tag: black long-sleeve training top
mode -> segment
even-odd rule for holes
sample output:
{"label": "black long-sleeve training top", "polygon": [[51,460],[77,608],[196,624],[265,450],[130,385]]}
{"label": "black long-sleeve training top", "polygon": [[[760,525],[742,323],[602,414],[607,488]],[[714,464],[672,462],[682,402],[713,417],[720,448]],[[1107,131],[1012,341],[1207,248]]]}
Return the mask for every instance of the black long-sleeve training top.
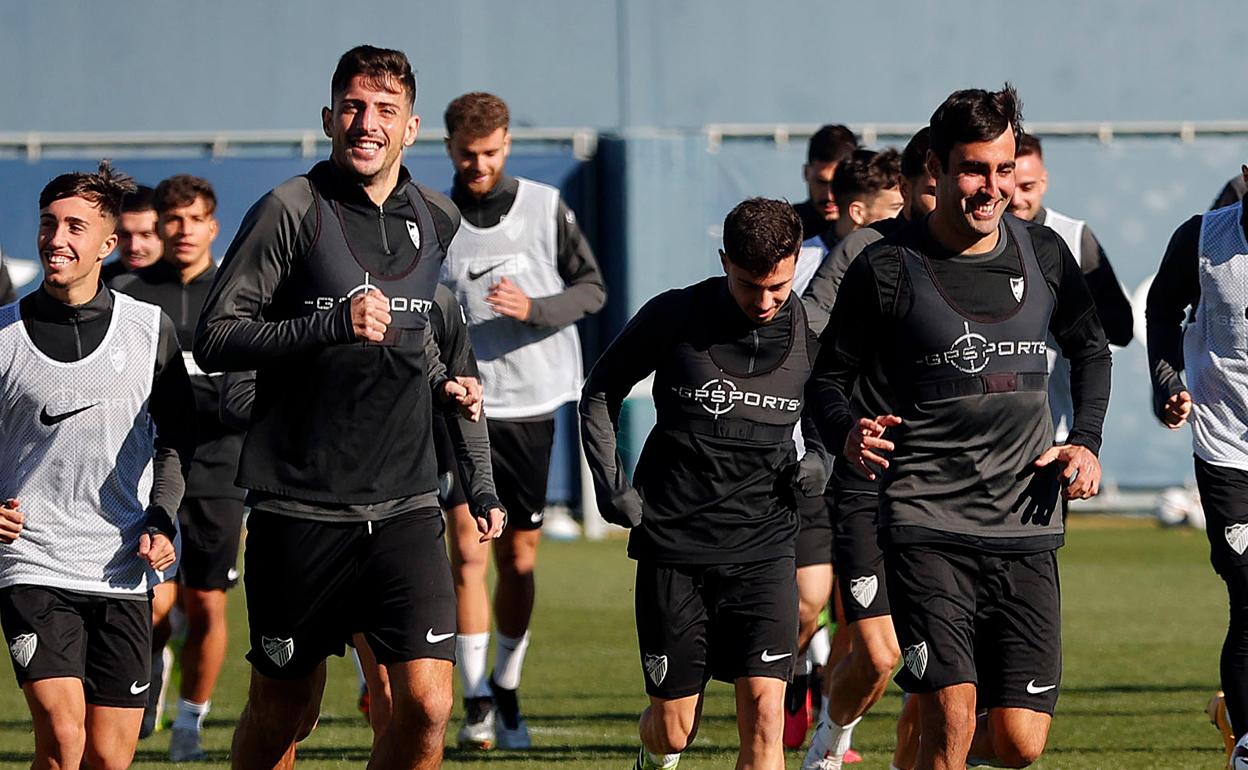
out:
{"label": "black long-sleeve training top", "polygon": [[[145,526],[158,528],[172,539],[176,530],[174,521],[185,486],[185,480],[195,449],[195,413],[192,387],[186,372],[174,325],[168,316],[162,312],[152,388],[148,409],[156,431],[151,494]],[[22,299],[19,306],[23,324],[32,341],[44,355],[61,362],[76,362],[91,354],[103,341],[111,323],[114,305],[111,292],[101,284],[95,298],[80,306],[67,305],[48,294],[42,286]]]}
{"label": "black long-sleeve training top", "polygon": [[[634,523],[628,550],[633,558],[680,564],[747,562],[792,555],[796,524],[793,486],[797,458],[791,435],[803,407],[803,391],[817,345],[796,297],[791,297],[770,322],[759,326],[744,315],[731,296],[723,277],[660,294],[643,306],[596,363],[585,383],[580,404],[582,439],[601,510],[609,521]],[[617,451],[616,433],[622,403],[634,385],[654,371],[657,424],[645,441],[631,484]],[[812,423],[803,429],[808,451],[823,451]]]}
{"label": "black long-sleeve training top", "polygon": [[[969,327],[971,319],[1007,319],[1023,306],[1029,291],[1047,291],[1053,304],[1047,327],[1070,360],[1075,419],[1068,441],[1099,453],[1103,420],[1108,403],[1111,362],[1107,342],[1087,285],[1069,250],[1056,233],[1042,226],[1015,221],[1027,238],[1040,272],[1040,282],[1026,276],[1021,246],[1003,222],[999,246],[987,255],[963,256],[949,252],[931,237],[926,220],[909,224],[866,249],[845,272],[831,320],[821,339],[821,352],[810,387],[826,445],[840,449],[854,421],[849,398],[859,374],[871,391],[888,394],[893,403],[871,405],[919,422],[946,406],[925,396],[913,408],[902,403],[897,391],[913,389],[900,373],[917,362],[900,360],[894,346],[902,322],[916,305],[914,264],[926,265],[923,286],[934,286],[942,306],[967,319],[965,338],[951,341],[941,360],[972,374],[982,370],[984,345],[977,329]],[[962,469],[962,478],[940,478],[950,459],[959,456],[985,426],[972,419],[949,422],[944,449],[929,460],[943,469],[926,481],[944,502],[940,520],[891,519],[882,506],[881,525],[896,542],[951,541],[999,550],[1043,550],[1061,543],[1060,520],[1056,529],[1019,527],[1018,516],[1002,511],[996,528],[981,521],[964,521],[959,500],[976,497],[978,504],[1008,506],[1015,501],[980,500],[992,478],[1030,472],[1026,467],[1005,468],[989,455]],[[1050,446],[1053,432],[1046,403],[1041,412],[1020,416],[1017,430],[1035,444],[1047,424]],[[902,459],[911,460],[906,442],[908,425],[891,428],[886,437],[897,442],[897,455],[883,478],[886,488]],[[989,381],[986,393],[1022,391],[1028,377],[1007,375]],[[999,352],[1043,351],[1044,328],[1025,330],[1040,340],[1023,348],[1008,340]],[[999,453],[1015,450],[1000,446]]]}

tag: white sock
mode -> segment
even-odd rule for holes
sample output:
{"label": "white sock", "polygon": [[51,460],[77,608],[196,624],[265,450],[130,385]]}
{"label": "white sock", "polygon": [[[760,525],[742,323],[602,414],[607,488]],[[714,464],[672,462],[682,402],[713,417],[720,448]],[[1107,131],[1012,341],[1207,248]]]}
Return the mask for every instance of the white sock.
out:
{"label": "white sock", "polygon": [[493,679],[496,684],[504,689],[515,690],[519,687],[524,659],[530,639],[530,634],[526,631],[522,637],[518,638],[509,637],[501,633],[497,633],[496,650],[496,657],[493,672]]}
{"label": "white sock", "polygon": [[643,747],[647,760],[652,763],[661,768],[670,768],[674,767],[681,757],[680,753],[668,754],[654,754]]}
{"label": "white sock", "polygon": [[829,727],[826,736],[826,751],[831,753],[833,757],[841,758],[847,753],[851,745],[852,734],[855,727],[861,720],[860,716],[844,726],[839,725],[829,718],[823,722]]}
{"label": "white sock", "polygon": [[456,638],[456,659],[465,698],[476,698],[490,695],[486,673],[487,666],[489,631],[475,634],[458,634]]}
{"label": "white sock", "polygon": [[211,702],[197,703],[183,699],[179,699],[178,713],[172,729],[192,729],[197,732],[201,732],[204,719],[210,710]]}
{"label": "white sock", "polygon": [[351,649],[351,656],[357,675],[359,692],[362,693],[366,691],[367,687],[367,683],[358,651],[353,647]]}
{"label": "white sock", "polygon": [[807,657],[812,661],[814,665],[825,666],[830,656],[831,647],[830,642],[830,638],[827,627],[823,626],[818,629],[812,638],[808,646],[807,653]]}

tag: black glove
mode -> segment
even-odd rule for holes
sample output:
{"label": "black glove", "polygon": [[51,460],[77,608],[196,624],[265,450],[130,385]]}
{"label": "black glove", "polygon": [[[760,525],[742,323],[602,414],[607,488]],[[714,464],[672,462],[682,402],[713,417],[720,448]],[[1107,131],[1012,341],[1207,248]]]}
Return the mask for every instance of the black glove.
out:
{"label": "black glove", "polygon": [[631,487],[605,501],[599,498],[599,507],[602,518],[607,522],[630,529],[639,525],[642,521],[643,505],[642,501],[636,490]]}
{"label": "black glove", "polygon": [[829,458],[819,451],[807,451],[798,464],[794,479],[794,486],[804,497],[811,498],[823,495],[831,475]]}

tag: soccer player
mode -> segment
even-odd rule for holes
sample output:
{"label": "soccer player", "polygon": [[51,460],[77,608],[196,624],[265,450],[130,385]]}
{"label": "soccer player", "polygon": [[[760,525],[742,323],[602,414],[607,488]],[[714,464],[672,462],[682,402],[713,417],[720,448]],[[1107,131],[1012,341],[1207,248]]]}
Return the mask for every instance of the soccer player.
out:
{"label": "soccer player", "polygon": [[[170,759],[176,762],[203,759],[200,736],[227,648],[226,591],[238,581],[237,558],[243,519],[243,492],[234,484],[243,434],[224,425],[219,415],[221,377],[207,375],[187,356],[187,367],[196,396],[197,446],[179,516],[183,549],[179,565],[180,603],[187,620],[186,638],[181,657],[181,696],[170,742]],[[190,352],[201,311],[217,271],[211,250],[219,229],[215,214],[217,199],[209,181],[190,175],[177,175],[160,182],[152,198],[164,257],[153,265],[119,276],[113,288],[161,307],[174,321],[181,346]]]}
{"label": "soccer player", "polygon": [[[740,204],[725,218],[721,263],[726,275],[656,296],[641,309],[598,360],[587,380],[580,404],[583,443],[601,510],[606,520],[632,528],[628,555],[637,560],[636,613],[642,668],[650,704],[640,718],[641,749],[635,768],[673,768],[697,732],[705,686],[711,676],[735,684],[740,745],[737,768],[783,769],[783,696],[796,651],[797,605],[794,558],[796,495],[826,482],[826,471],[816,464],[798,463],[793,441],[816,343],[790,287],[801,237],[800,219],[786,202],[754,198]],[[616,427],[622,403],[632,387],[653,371],[657,423],[647,439],[630,484],[617,453]]]}
{"label": "soccer player", "polygon": [[[1248,217],[1242,200],[1188,220],[1174,232],[1148,294],[1146,309],[1148,353],[1156,416],[1174,431],[1191,422],[1195,473],[1206,520],[1213,568],[1226,584],[1229,598],[1229,622],[1220,660],[1220,679],[1230,731],[1225,737],[1228,755],[1248,729],[1248,469],[1248,291]],[[1248,181],[1248,166],[1243,167],[1244,180]]]}
{"label": "soccer player", "polygon": [[[1043,199],[1047,189],[1047,170],[1044,164],[1042,144],[1038,138],[1024,132],[1016,151],[1015,190],[1010,203],[1010,213],[1025,220],[1050,227],[1060,235],[1079,265],[1093,297],[1101,323],[1111,344],[1124,347],[1132,340],[1134,332],[1134,317],[1131,305],[1101,245],[1084,221],[1075,219],[1043,205]],[[1048,353],[1050,364],[1050,402],[1057,443],[1065,442],[1073,416],[1073,406],[1070,399],[1070,369],[1058,346],[1051,344]]]}
{"label": "soccer player", "polygon": [[1215,209],[1231,205],[1241,200],[1248,191],[1248,177],[1241,175],[1236,175],[1229,180],[1220,191],[1210,208]]}
{"label": "soccer player", "polygon": [[820,127],[811,137],[808,143],[806,163],[802,167],[802,176],[808,192],[807,200],[793,206],[802,223],[804,241],[829,231],[838,218],[839,212],[831,187],[837,166],[858,148],[858,139],[846,126],[838,124],[829,124]]}
{"label": "soccer player", "polygon": [[161,239],[156,229],[157,215],[153,205],[154,189],[139,184],[134,192],[124,197],[116,229],[118,259],[103,266],[101,270],[101,278],[110,288],[116,279],[128,273],[153,265],[161,259],[163,247]]}
{"label": "soccer player", "polygon": [[[799,531],[796,544],[797,577],[799,597],[798,653],[794,679],[786,691],[785,746],[795,749],[804,743],[810,720],[807,704],[811,673],[816,673],[816,683],[820,679],[818,667],[827,661],[808,661],[808,650],[819,628],[819,622],[833,589],[831,495],[799,499]],[[832,182],[833,196],[840,213],[833,227],[823,235],[806,241],[799,253],[792,290],[800,296],[825,257],[824,237],[838,243],[852,232],[878,220],[893,216],[902,204],[899,186],[899,156],[895,150],[876,151],[857,149],[837,166]],[[848,652],[847,639],[838,633],[833,639],[831,659],[837,661]],[[844,622],[843,609],[838,602],[833,605],[838,623]],[[811,323],[817,332],[823,326]]]}
{"label": "soccer player", "polygon": [[456,97],[445,110],[446,148],[456,171],[451,196],[465,219],[444,264],[443,281],[454,291],[465,312],[480,371],[488,413],[494,480],[509,517],[509,526],[493,545],[497,579],[493,608],[497,630],[495,661],[488,682],[484,676],[489,630],[489,606],[483,605],[486,549],[472,533],[459,528],[451,543],[457,548],[464,604],[463,619],[472,624],[461,628],[456,650],[466,698],[467,721],[460,733],[460,744],[482,748],[494,741],[499,748],[522,749],[531,746],[529,731],[519,709],[518,694],[535,597],[535,570],[555,428],[554,410],[577,397],[582,381],[581,349],[575,322],[599,310],[605,302],[605,288],[597,262],[572,213],[555,188],[505,173],[511,142],[508,107],[497,95],[475,92]]}
{"label": "soccer player", "polygon": [[[878,541],[878,483],[849,467],[842,456],[834,463],[833,538],[839,595],[844,611],[850,651],[828,669],[824,701],[825,708],[803,763],[803,770],[836,769],[845,761],[856,724],[882,696],[900,656],[889,605],[883,554]],[[898,216],[873,223],[850,234],[838,244],[806,292],[807,307],[826,304],[830,311],[846,267],[868,246],[912,222],[921,222],[935,207],[935,181],[926,167],[930,130],[924,127],[911,139],[902,153],[900,170],[903,207]],[[852,413],[854,417],[887,413],[888,396],[862,377],[852,391]],[[913,752],[912,728],[915,722],[915,702],[911,701],[899,721],[895,766],[906,765]]]}
{"label": "soccer player", "polygon": [[[458,214],[447,198],[414,182],[401,162],[403,151],[416,139],[415,78],[407,58],[399,51],[360,45],[341,56],[331,82],[332,106],[322,109],[323,132],[331,139],[331,157],[265,195],[245,217],[210,290],[195,338],[196,359],[205,371],[256,369],[255,394],[237,482],[248,491],[249,514],[244,577],[250,628],[252,676],[248,701],[235,734],[232,760],[235,768],[290,767],[297,744],[315,725],[324,684],[326,656],[342,653],[351,634],[362,632],[388,676],[394,707],[389,726],[375,742],[372,761],[378,767],[438,768],[451,707],[455,625],[454,593],[445,549],[430,425],[432,407],[448,401],[468,409],[472,394],[438,368],[427,317],[445,250],[458,226]],[[495,501],[483,501],[477,515],[480,534],[494,538],[502,528],[504,514]]]}
{"label": "soccer player", "polygon": [[35,722],[35,767],[122,768],[131,764],[150,681],[151,624],[150,587],[174,561],[174,522],[194,441],[191,392],[172,323],[157,307],[109,292],[100,281],[101,262],[114,249],[122,196],[133,189],[133,183],[104,162],[96,173],[69,173],[54,178],[40,193],[38,251],[45,275],[40,288],[17,303],[0,308],[0,425],[0,616],[14,668]]}
{"label": "soccer player", "polygon": [[[865,247],[895,230],[907,221],[918,221],[935,207],[934,181],[926,169],[926,154],[929,145],[928,130],[925,126],[914,135],[903,150],[895,172],[896,190],[901,198],[901,205],[892,217],[863,217],[865,224],[853,229],[827,251],[817,269],[802,291],[802,296],[815,334],[822,334],[835,302],[840,283],[848,266]],[[854,184],[858,190],[867,189],[865,184]],[[891,194],[891,188],[878,188]],[[892,200],[890,196],[884,200],[891,204]],[[879,206],[871,206],[877,212]]]}
{"label": "soccer player", "polygon": [[[814,381],[823,437],[870,480],[879,477],[879,520],[890,606],[904,665],[896,681],[918,701],[921,729],[918,768],[963,768],[968,761],[1022,767],[1038,758],[1045,744],[1060,683],[1060,608],[1056,554],[1065,534],[1058,497],[1087,498],[1098,492],[1100,433],[1109,394],[1110,353],[1087,286],[1069,250],[1053,230],[1004,215],[1014,187],[1015,148],[1022,124],[1016,92],[1009,86],[995,93],[976,89],[954,92],[932,115],[927,168],[936,181],[936,209],[868,248],[848,268],[824,339]],[[1046,337],[1051,332],[1071,362],[1075,420],[1066,444],[1055,445],[1047,400]],[[888,393],[888,413],[855,419],[850,400],[854,384]]]}

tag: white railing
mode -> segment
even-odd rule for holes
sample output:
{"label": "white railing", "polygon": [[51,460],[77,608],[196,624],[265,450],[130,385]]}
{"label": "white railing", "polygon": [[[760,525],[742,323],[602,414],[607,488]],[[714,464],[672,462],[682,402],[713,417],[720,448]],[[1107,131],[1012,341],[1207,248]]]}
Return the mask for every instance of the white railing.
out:
{"label": "white railing", "polygon": [[[163,151],[190,150],[207,154],[215,158],[258,149],[285,149],[307,159],[325,154],[330,142],[320,131],[259,130],[239,131],[40,132],[0,132],[0,152],[22,155],[31,162],[38,161],[45,152],[61,152],[107,148],[119,148],[158,152]],[[512,131],[513,140],[537,142],[559,142],[571,144],[574,157],[580,160],[589,160],[596,152],[599,133],[591,128],[540,128],[514,127]],[[445,131],[440,127],[430,127],[418,135],[417,144],[442,144]]]}

